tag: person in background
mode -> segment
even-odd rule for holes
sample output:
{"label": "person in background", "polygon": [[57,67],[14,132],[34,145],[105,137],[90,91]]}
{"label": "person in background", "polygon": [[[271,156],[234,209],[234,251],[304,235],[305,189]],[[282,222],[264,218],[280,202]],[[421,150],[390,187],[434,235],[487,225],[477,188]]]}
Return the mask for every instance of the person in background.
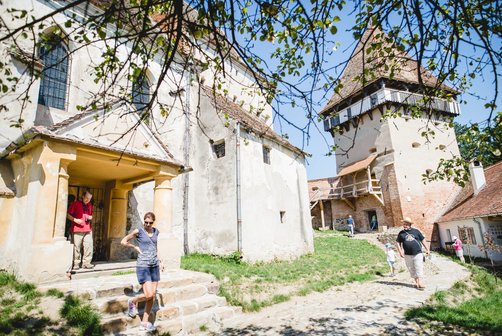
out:
{"label": "person in background", "polygon": [[386,252],[387,262],[389,266],[390,270],[390,276],[395,276],[395,265],[394,267],[395,261],[395,253],[393,249],[392,244],[388,243],[385,244]]}
{"label": "person in background", "polygon": [[347,219],[347,223],[349,232],[349,236],[354,236],[354,221],[351,215],[349,215]]}
{"label": "person in background", "polygon": [[396,245],[400,255],[404,259],[411,276],[414,279],[416,288],[421,290],[425,289],[423,282],[424,255],[422,251],[425,250],[425,254],[428,255],[429,251],[425,243],[425,238],[419,230],[411,227],[413,223],[409,217],[407,217],[402,220],[403,228],[398,234],[396,241]]}
{"label": "person in background", "polygon": [[377,229],[378,225],[377,218],[375,214],[374,214],[371,219],[371,223],[370,230],[373,231]]}
{"label": "person in background", "polygon": [[73,265],[72,270],[78,270],[82,261],[82,268],[91,269],[95,267],[91,263],[93,255],[93,247],[92,226],[91,221],[92,219],[93,207],[91,203],[92,195],[88,189],[82,194],[82,200],[76,200],[68,207],[67,219],[72,222],[71,230],[74,247]]}
{"label": "person in background", "polygon": [[452,247],[453,245],[456,254],[463,263],[465,263],[465,259],[463,253],[462,241],[457,237],[455,236],[452,237],[453,244]]}
{"label": "person in background", "polygon": [[[142,285],[143,293],[128,300],[128,315],[133,318],[138,314],[137,305],[139,301],[146,301],[145,307],[140,328],[142,331],[153,332],[157,328],[148,320],[153,306],[157,287],[160,280],[160,272],[164,270],[163,262],[158,259],[158,240],[159,230],[153,227],[155,220],[155,214],[152,212],[147,212],[144,216],[144,223],[143,227],[137,228],[127,235],[121,241],[121,245],[133,248],[138,252],[136,271],[138,282]],[[128,242],[134,238],[138,241],[138,246]]]}

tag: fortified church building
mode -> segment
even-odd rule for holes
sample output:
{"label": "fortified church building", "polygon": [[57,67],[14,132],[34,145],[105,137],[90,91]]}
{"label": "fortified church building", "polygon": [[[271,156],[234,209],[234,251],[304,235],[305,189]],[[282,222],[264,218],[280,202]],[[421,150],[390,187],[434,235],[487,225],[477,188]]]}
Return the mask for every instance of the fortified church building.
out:
{"label": "fortified church building", "polygon": [[[337,178],[313,181],[310,187],[311,199],[315,205],[313,212],[317,226],[328,225],[340,226],[348,215],[354,217],[357,231],[369,231],[371,220],[376,218],[379,228],[401,226],[400,220],[409,216],[425,234],[428,240],[437,241],[437,234],[433,234],[434,224],[453,200],[459,189],[453,182],[442,181],[423,183],[423,175],[436,169],[441,159],[449,159],[459,154],[454,129],[447,126],[461,111],[455,97],[459,92],[443,84],[438,84],[438,79],[423,68],[417,69],[419,64],[407,54],[400,51],[387,35],[378,29],[371,27],[366,30],[354,51],[341,77],[342,89],[333,95],[321,112],[324,119],[325,130],[331,133],[336,146]],[[433,95],[432,99],[425,98],[425,92],[439,92],[438,88],[451,97],[447,99]],[[391,50],[392,60],[383,56],[380,50]],[[381,43],[382,47],[377,51],[372,51],[372,45]],[[421,135],[430,130],[428,138]]]}
{"label": "fortified church building", "polygon": [[[0,133],[0,269],[7,269],[26,281],[45,282],[63,279],[72,261],[72,245],[65,239],[65,220],[69,197],[78,198],[88,187],[93,194],[94,261],[107,263],[135,258],[131,249],[123,249],[119,240],[131,230],[142,225],[144,212],[154,211],[157,217],[155,225],[160,231],[159,243],[161,256],[171,268],[179,268],[181,254],[188,252],[225,254],[240,250],[246,260],[292,259],[313,250],[313,236],[311,228],[304,152],[289,143],[272,130],[272,107],[257,93],[255,80],[240,58],[232,52],[226,60],[227,77],[216,79],[214,69],[196,67],[204,60],[204,55],[182,48],[176,56],[176,64],[163,82],[158,83],[162,67],[156,60],[149,60],[147,72],[131,87],[132,102],[104,101],[105,106],[83,112],[76,109],[78,105],[85,106],[90,95],[100,93],[91,71],[104,55],[98,44],[86,47],[77,41],[65,24],[70,19],[100,14],[99,1],[92,1],[66,10],[45,21],[45,27],[35,26],[33,36],[53,41],[52,48],[34,50],[33,41],[20,39],[15,47],[7,42],[0,44],[0,56],[5,67],[20,80],[15,91],[0,96],[0,105],[7,108],[1,112]],[[32,1],[3,1],[0,10],[3,20],[14,27],[23,22],[11,19],[8,8],[27,11],[27,17],[43,17],[68,4],[60,1],[36,0]],[[168,116],[155,104],[148,122],[141,116],[142,109],[158,85],[158,103],[171,107]],[[212,41],[199,41],[209,56],[216,53]],[[17,97],[26,90],[30,99],[24,102]],[[32,77],[33,65],[42,75],[40,79]],[[9,127],[22,119],[21,127]],[[180,64],[196,64],[185,69]],[[217,92],[211,88],[220,85],[222,89]]]}

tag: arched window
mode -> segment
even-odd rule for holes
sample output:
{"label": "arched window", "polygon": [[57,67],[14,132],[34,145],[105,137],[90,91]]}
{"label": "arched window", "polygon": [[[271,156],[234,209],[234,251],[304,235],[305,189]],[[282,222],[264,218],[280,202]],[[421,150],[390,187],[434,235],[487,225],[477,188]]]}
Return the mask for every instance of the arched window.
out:
{"label": "arched window", "polygon": [[142,74],[144,75],[139,76],[132,86],[132,102],[135,106],[138,112],[142,113],[148,104],[150,100],[150,84],[146,75]]}
{"label": "arched window", "polygon": [[42,105],[59,109],[65,109],[69,63],[67,47],[63,40],[59,36],[55,35],[50,38],[50,41],[39,48],[39,56],[43,64],[43,68],[41,76],[40,90],[39,92],[38,103]]}

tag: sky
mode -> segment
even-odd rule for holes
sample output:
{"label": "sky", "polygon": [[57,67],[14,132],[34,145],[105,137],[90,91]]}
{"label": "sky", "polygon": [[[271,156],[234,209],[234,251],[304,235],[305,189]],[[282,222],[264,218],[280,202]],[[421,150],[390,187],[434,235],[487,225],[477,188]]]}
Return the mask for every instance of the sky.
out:
{"label": "sky", "polygon": [[[294,145],[301,148],[313,156],[307,159],[307,175],[308,179],[331,177],[336,175],[336,159],[334,155],[330,156],[325,155],[330,151],[327,144],[332,145],[334,141],[328,132],[324,132],[322,123],[317,124],[320,131],[311,129],[309,142],[306,143],[302,133],[283,122],[279,124],[276,119],[274,126],[275,130],[280,134],[288,134],[290,142]],[[489,111],[483,107],[488,100],[493,97],[494,91],[494,84],[487,78],[478,77],[473,80],[473,87],[467,92],[462,93],[457,100],[463,100],[466,102],[461,105],[461,114],[455,118],[455,121],[462,124],[467,124],[473,122],[480,122],[488,119]],[[353,18],[345,13],[345,17],[341,16],[341,23],[338,27],[338,33],[334,36],[339,45],[324,46],[333,50],[331,57],[334,64],[338,64],[349,59],[352,52],[356,45],[351,32],[347,29],[353,25]],[[294,113],[288,114],[292,121],[300,125],[304,124],[306,120],[303,111],[289,111]],[[316,108],[318,113],[330,97],[326,97],[324,101],[320,101],[320,107]],[[502,101],[499,96],[497,100],[498,112],[502,105]],[[484,100],[471,94],[472,93],[485,99]],[[338,74],[333,73],[336,78]],[[473,52],[475,51],[469,50],[467,52]]]}

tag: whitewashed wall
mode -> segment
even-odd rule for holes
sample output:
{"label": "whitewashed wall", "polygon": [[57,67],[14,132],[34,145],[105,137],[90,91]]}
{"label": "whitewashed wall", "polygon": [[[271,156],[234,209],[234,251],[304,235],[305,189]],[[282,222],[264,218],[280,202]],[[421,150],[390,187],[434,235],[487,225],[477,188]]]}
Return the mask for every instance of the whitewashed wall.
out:
{"label": "whitewashed wall", "polygon": [[[476,245],[469,245],[464,242],[463,247],[464,255],[468,255],[470,250],[470,256],[476,257],[487,258],[487,254],[480,249],[478,245],[483,245],[483,239],[482,235],[486,232],[490,232],[492,229],[496,229],[499,233],[502,232],[502,221],[493,221],[485,217],[480,218],[471,219],[458,220],[449,222],[439,223],[439,232],[441,239],[441,244],[442,248],[445,248],[445,242],[451,241],[447,231],[450,230],[450,235],[460,237],[458,229],[465,227],[472,228],[474,232],[476,241]],[[493,260],[498,262],[502,262],[502,253],[492,253],[489,254]],[[502,246],[502,236],[500,234],[494,241],[500,246]]]}

